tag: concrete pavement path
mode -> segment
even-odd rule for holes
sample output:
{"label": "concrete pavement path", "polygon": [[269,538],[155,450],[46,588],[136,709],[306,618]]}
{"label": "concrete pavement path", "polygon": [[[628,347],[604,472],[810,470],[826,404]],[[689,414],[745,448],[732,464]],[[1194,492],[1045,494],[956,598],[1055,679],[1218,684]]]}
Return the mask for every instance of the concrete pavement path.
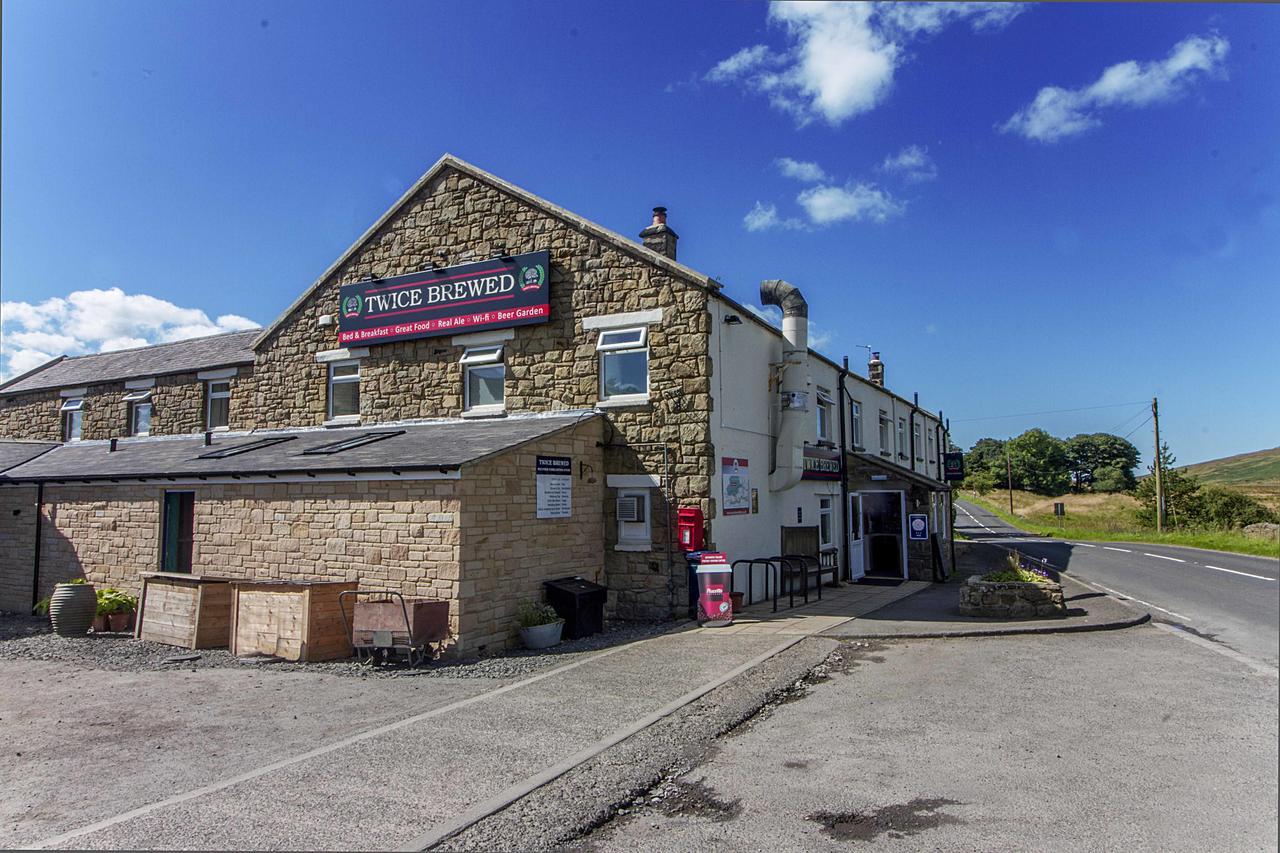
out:
{"label": "concrete pavement path", "polygon": [[[296,747],[291,757],[268,760],[228,777],[207,779],[202,786],[176,787],[167,796],[40,840],[49,847],[105,849],[389,849],[412,843],[485,802],[663,708],[695,687],[723,677],[738,666],[800,639],[763,635],[722,643],[698,631],[683,631],[611,649],[535,677],[399,719],[369,733],[330,741],[318,739],[309,751]],[[370,698],[369,712],[380,710],[377,697]],[[145,761],[131,772],[146,773]]]}
{"label": "concrete pavement path", "polygon": [[911,849],[951,850],[1275,850],[1277,842],[1277,681],[1150,625],[1122,631],[1062,635],[883,641],[841,674],[720,741],[712,759],[643,796],[634,809],[579,841],[588,850],[680,851],[694,849],[847,850]]}

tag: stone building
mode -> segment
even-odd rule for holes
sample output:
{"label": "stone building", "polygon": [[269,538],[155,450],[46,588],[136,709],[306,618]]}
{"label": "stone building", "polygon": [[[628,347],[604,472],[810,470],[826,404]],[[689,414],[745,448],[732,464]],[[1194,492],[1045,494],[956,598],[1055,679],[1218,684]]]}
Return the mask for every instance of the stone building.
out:
{"label": "stone building", "polygon": [[[723,294],[720,283],[676,261],[678,237],[660,207],[635,243],[451,156],[444,156],[266,329],[52,362],[0,385],[0,609],[24,609],[56,581],[77,574],[135,589],[137,571],[194,568],[211,575],[358,580],[362,586],[450,600],[457,645],[464,651],[491,650],[512,641],[514,608],[539,594],[541,580],[575,574],[605,582],[613,618],[654,618],[681,612],[687,600],[687,572],[674,522],[676,509],[695,511],[697,535],[735,559],[802,547],[822,556],[842,579],[870,573],[929,576],[930,549],[908,546],[907,515],[928,514],[932,530],[949,535],[940,417],[862,377],[807,349],[802,295],[783,281],[768,286],[786,314],[781,332]],[[569,469],[571,505],[548,513],[544,490],[551,459]]]}

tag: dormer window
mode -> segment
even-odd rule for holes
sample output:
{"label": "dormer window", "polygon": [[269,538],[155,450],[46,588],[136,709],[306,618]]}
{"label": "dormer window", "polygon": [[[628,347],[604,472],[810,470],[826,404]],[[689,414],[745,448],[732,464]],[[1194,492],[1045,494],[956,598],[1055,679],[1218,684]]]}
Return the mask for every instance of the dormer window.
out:
{"label": "dormer window", "polygon": [[62,420],[62,431],[63,441],[70,442],[82,440],[83,413],[84,398],[68,398],[63,400],[60,409]]}
{"label": "dormer window", "polygon": [[128,407],[128,414],[129,434],[135,436],[149,436],[152,413],[152,393],[150,389],[132,391],[124,395],[123,399]]}

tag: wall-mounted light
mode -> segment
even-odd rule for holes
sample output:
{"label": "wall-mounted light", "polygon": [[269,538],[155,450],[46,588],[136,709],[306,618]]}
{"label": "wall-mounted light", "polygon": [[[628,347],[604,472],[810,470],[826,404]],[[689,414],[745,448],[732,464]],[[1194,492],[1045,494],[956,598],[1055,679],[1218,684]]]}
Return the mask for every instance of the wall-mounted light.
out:
{"label": "wall-mounted light", "polygon": [[743,322],[740,316],[735,314],[728,314],[724,316],[723,321],[727,325],[739,325]]}

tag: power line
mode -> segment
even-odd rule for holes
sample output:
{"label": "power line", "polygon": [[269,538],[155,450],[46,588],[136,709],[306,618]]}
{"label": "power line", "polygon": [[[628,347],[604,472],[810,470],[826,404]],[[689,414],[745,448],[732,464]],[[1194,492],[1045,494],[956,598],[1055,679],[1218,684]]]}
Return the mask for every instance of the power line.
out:
{"label": "power line", "polygon": [[1148,416],[1128,433],[1122,438],[1127,439],[1132,435],[1152,420],[1152,417],[1149,413]]}
{"label": "power line", "polygon": [[1147,401],[1137,401],[1132,402],[1086,407],[1013,414],[963,419],[954,419],[955,423],[971,422],[1036,416],[1050,414],[1066,413],[1124,407],[1138,405],[1147,405]]}
{"label": "power line", "polygon": [[1116,434],[1121,429],[1129,425],[1134,419],[1139,417],[1148,411],[1144,402],[1142,410],[1141,408],[1125,419],[1119,424],[1108,431],[1111,434]]}

